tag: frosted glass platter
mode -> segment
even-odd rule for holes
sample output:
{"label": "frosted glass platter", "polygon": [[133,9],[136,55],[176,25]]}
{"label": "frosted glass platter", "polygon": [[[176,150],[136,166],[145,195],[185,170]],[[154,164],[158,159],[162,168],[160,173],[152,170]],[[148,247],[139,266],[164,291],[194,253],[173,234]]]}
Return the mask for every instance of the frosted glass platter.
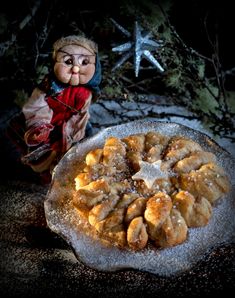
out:
{"label": "frosted glass platter", "polygon": [[[66,153],[54,170],[53,179],[44,204],[47,223],[50,229],[66,240],[73,250],[78,260],[82,261],[86,265],[94,269],[111,272],[130,268],[157,274],[161,276],[170,276],[188,270],[214,248],[231,243],[235,242],[235,198],[234,194],[235,182],[235,161],[232,156],[209,137],[204,134],[180,124],[163,122],[147,121],[140,120],[107,128],[75,145]],[[74,179],[77,173],[76,169],[83,158],[89,151],[103,146],[106,139],[111,136],[122,138],[134,133],[145,133],[149,131],[155,131],[168,136],[180,135],[188,137],[194,140],[200,144],[204,150],[212,152],[216,155],[218,164],[224,168],[231,182],[232,187],[230,192],[213,206],[213,214],[207,226],[198,228],[189,228],[187,240],[183,243],[174,247],[161,249],[153,248],[147,248],[142,251],[135,252],[128,250],[122,250],[116,247],[108,247],[96,240],[90,238],[81,232],[81,221],[78,214],[72,204],[72,196],[74,189]]]}

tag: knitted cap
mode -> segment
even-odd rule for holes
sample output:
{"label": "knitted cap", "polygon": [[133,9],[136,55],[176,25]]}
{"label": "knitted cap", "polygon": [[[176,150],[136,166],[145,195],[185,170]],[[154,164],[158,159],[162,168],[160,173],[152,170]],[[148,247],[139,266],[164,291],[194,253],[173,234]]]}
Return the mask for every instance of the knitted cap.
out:
{"label": "knitted cap", "polygon": [[98,47],[96,43],[89,39],[83,36],[71,35],[70,36],[59,38],[53,45],[53,58],[54,60],[56,55],[58,51],[58,50],[67,45],[77,45],[85,48],[91,52],[91,53],[96,54],[98,51]]}

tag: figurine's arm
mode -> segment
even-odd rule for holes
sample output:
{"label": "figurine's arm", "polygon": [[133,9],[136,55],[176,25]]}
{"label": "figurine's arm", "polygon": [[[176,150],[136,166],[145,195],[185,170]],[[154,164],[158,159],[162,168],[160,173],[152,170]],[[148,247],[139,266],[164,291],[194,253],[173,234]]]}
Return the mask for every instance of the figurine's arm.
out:
{"label": "figurine's arm", "polygon": [[35,88],[32,94],[29,99],[24,106],[22,110],[26,120],[26,126],[29,128],[40,123],[50,123],[52,118],[53,112],[50,108],[45,100],[45,98],[46,94],[44,92],[37,88]]}
{"label": "figurine's arm", "polygon": [[84,137],[87,123],[90,116],[89,111],[90,103],[91,105],[92,94],[90,93],[88,98],[85,102],[85,103],[81,109],[78,114],[72,116],[67,122],[64,127],[64,138],[65,150],[68,150],[71,146],[74,143],[80,140]]}
{"label": "figurine's arm", "polygon": [[50,108],[45,100],[46,94],[39,89],[35,88],[31,96],[24,106],[23,105],[22,111],[25,117],[26,121],[26,127],[27,129],[24,137],[25,141],[28,146],[36,146],[40,144],[40,143],[44,143],[48,141],[50,132],[53,128],[53,125],[50,124],[53,115],[53,111]]}

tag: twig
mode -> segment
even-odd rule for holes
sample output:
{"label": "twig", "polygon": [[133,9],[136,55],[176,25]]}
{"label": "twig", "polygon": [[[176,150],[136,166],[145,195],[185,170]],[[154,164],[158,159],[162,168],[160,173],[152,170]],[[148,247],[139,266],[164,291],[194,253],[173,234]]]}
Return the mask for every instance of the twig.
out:
{"label": "twig", "polygon": [[8,49],[12,46],[13,46],[17,39],[16,37],[19,31],[24,29],[25,26],[29,23],[32,18],[36,13],[41,4],[41,0],[38,0],[35,4],[31,11],[20,23],[18,27],[18,32],[17,30],[15,34],[12,34],[11,39],[7,41],[0,43],[0,57],[2,57]]}
{"label": "twig", "polygon": [[234,67],[229,70],[224,71],[224,75],[229,75],[234,76],[235,74],[235,67]]}
{"label": "twig", "polygon": [[173,33],[180,42],[185,50],[191,53],[192,54],[194,54],[199,57],[212,63],[212,59],[205,56],[199,53],[195,50],[186,44],[181,38],[177,32],[174,27],[171,23],[167,15],[161,5],[158,2],[158,5],[164,16],[167,22],[169,27]]}
{"label": "twig", "polygon": [[214,53],[212,56],[212,63],[215,73],[217,83],[219,91],[219,93],[217,101],[223,100],[223,106],[225,110],[226,114],[228,111],[228,107],[226,99],[226,94],[224,84],[224,75],[220,61],[219,56],[219,47],[218,34],[215,35],[215,40],[214,44],[213,42],[208,31],[207,20],[207,14],[204,20],[204,25],[207,36],[207,38],[214,52]]}
{"label": "twig", "polygon": [[36,1],[36,2],[30,13],[31,14],[29,14],[23,19],[19,25],[19,29],[22,30],[30,21],[34,16],[39,8],[41,3],[41,0],[40,0]]}
{"label": "twig", "polygon": [[144,88],[143,88],[136,83],[135,83],[126,77],[124,76],[122,76],[121,79],[126,82],[132,84],[128,86],[128,88],[135,87],[141,91],[146,93],[147,94],[150,92]]}

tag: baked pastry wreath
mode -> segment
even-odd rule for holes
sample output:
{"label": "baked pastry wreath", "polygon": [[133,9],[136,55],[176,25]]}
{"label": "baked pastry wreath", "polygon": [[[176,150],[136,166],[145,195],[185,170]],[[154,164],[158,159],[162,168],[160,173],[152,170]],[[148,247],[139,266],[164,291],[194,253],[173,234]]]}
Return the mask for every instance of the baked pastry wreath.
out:
{"label": "baked pastry wreath", "polygon": [[212,204],[230,190],[229,180],[224,171],[217,163],[214,153],[204,151],[198,143],[188,138],[181,136],[168,137],[156,132],[151,131],[147,133],[134,134],[123,138],[109,137],[102,148],[92,150],[85,157],[84,164],[77,174],[75,181],[75,191],[73,199],[73,203],[81,218],[84,223],[84,231],[90,235],[112,245],[135,250],[140,250],[144,248],[150,243],[157,247],[168,247],[180,244],[187,239],[188,227],[201,227],[207,225],[212,215]]}

